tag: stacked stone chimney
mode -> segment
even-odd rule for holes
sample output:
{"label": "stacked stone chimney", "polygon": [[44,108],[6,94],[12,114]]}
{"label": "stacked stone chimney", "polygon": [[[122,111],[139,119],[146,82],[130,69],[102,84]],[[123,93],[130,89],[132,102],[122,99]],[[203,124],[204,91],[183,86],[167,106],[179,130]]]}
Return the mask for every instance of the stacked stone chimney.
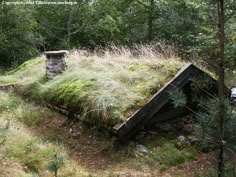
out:
{"label": "stacked stone chimney", "polygon": [[68,52],[67,50],[61,50],[59,51],[50,51],[43,53],[45,54],[47,59],[46,64],[46,75],[47,79],[52,79],[57,75],[61,73],[65,70],[67,66],[65,61],[65,57]]}

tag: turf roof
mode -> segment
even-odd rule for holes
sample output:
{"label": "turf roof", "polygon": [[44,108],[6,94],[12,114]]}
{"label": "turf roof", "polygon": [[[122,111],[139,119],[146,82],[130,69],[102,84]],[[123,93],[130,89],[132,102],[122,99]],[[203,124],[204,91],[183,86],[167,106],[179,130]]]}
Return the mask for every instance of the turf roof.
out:
{"label": "turf roof", "polygon": [[159,58],[155,56],[149,57],[129,57],[121,55],[109,55],[101,57],[96,55],[90,56],[79,56],[76,52],[66,58],[68,69],[62,74],[49,81],[44,81],[45,69],[45,60],[43,57],[30,60],[4,76],[0,77],[0,84],[15,83],[22,85],[23,91],[29,93],[35,98],[43,100],[60,107],[65,108],[70,111],[79,113],[84,120],[92,124],[107,126],[111,126],[124,121],[137,110],[144,106],[149,99],[167,82],[171,79],[184,64],[178,57],[171,57],[167,59]]}

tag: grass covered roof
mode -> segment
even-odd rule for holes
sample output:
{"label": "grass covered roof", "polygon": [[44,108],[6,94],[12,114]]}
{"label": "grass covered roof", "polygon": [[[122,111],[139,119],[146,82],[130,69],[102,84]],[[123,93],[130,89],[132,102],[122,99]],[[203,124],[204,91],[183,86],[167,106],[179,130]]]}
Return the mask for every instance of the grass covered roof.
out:
{"label": "grass covered roof", "polygon": [[66,60],[68,67],[66,71],[52,80],[45,81],[45,58],[42,57],[27,61],[16,69],[0,77],[0,84],[16,83],[23,86],[21,89],[24,93],[28,93],[35,98],[48,102],[51,104],[65,108],[70,111],[79,113],[84,120],[92,124],[111,126],[124,121],[147,102],[151,97],[159,89],[174,76],[177,72],[185,63],[171,53],[163,55],[146,48],[139,49],[139,55],[132,55],[130,50],[124,49],[111,52],[107,51],[102,55],[95,54],[86,56],[75,51],[70,53]]}

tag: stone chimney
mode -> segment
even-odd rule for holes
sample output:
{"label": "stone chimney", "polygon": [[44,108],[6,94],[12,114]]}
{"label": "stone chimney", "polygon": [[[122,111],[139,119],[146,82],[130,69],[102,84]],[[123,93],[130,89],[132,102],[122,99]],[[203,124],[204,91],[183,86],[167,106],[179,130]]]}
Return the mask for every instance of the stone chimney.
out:
{"label": "stone chimney", "polygon": [[46,64],[46,75],[47,79],[51,79],[57,75],[61,73],[65,70],[67,66],[65,60],[65,55],[69,52],[66,50],[61,50],[59,51],[48,51],[43,54],[45,54],[47,59]]}

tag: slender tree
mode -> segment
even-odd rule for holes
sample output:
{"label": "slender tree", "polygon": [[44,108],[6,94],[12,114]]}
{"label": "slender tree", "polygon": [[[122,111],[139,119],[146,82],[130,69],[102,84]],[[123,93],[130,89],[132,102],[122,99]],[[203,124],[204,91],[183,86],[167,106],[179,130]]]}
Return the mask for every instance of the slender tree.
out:
{"label": "slender tree", "polygon": [[220,129],[221,145],[220,145],[218,170],[218,177],[223,177],[224,175],[224,148],[225,144],[224,135],[224,125],[225,121],[224,114],[224,106],[223,101],[225,96],[224,93],[224,56],[225,36],[225,26],[224,7],[224,0],[217,0],[217,4],[218,20],[218,30],[219,44],[218,46],[219,50],[218,69],[218,96],[220,100],[219,105],[220,114],[219,116],[220,120],[219,125]]}

